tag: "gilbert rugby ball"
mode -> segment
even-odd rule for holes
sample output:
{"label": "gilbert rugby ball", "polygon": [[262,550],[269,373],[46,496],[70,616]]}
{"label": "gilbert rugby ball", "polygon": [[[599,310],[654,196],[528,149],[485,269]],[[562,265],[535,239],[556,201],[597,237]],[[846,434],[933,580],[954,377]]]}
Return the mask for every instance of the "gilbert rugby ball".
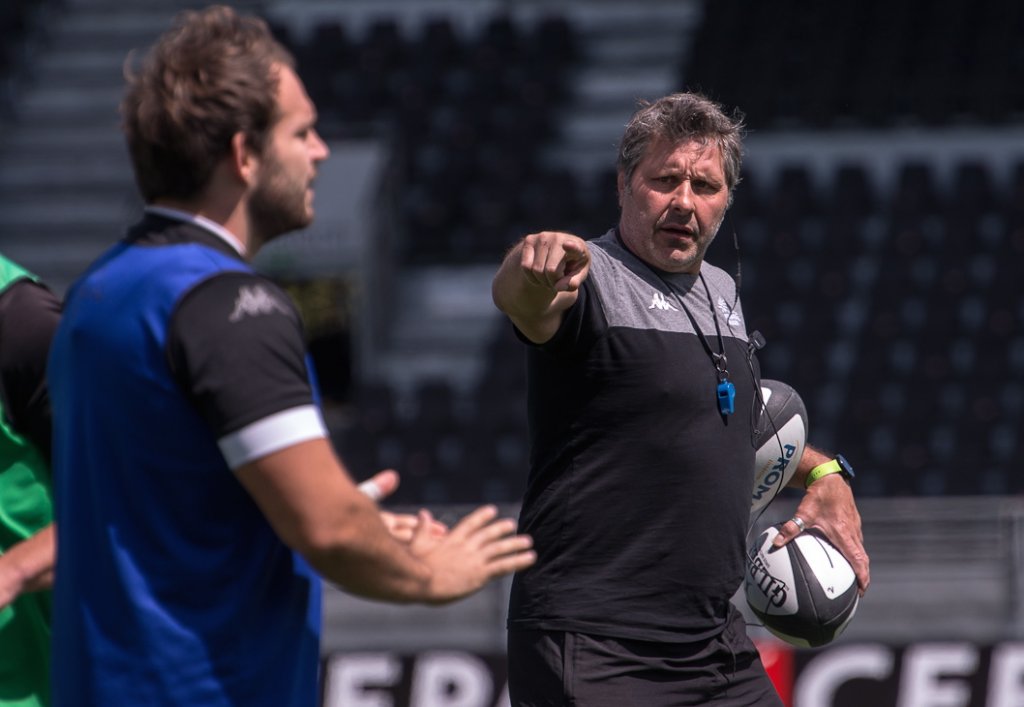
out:
{"label": "gilbert rugby ball", "polygon": [[747,603],[755,615],[772,634],[793,645],[803,647],[817,647],[827,644],[841,634],[855,614],[859,599],[858,587],[852,566],[838,550],[816,529],[808,529],[781,548],[775,549],[771,544],[778,532],[778,526],[773,526],[761,533],[748,550],[745,592]]}
{"label": "gilbert rugby ball", "polygon": [[790,480],[802,456],[808,433],[808,418],[805,406],[799,394],[790,386],[779,381],[764,379],[761,383],[761,390],[764,403],[758,423],[755,441],[755,471],[751,502],[751,513],[758,512],[768,504]]}

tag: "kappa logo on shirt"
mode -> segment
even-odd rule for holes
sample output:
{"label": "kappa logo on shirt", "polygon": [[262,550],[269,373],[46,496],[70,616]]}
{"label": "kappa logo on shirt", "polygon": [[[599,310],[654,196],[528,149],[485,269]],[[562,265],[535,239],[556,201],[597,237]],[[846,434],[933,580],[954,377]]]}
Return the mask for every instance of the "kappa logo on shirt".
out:
{"label": "kappa logo on shirt", "polygon": [[725,302],[723,298],[719,297],[716,304],[718,309],[726,319],[729,325],[734,328],[738,328],[742,327],[742,318],[738,311],[732,310],[729,305]]}
{"label": "kappa logo on shirt", "polygon": [[247,316],[258,316],[277,312],[288,315],[289,309],[276,297],[262,285],[240,287],[234,308],[229,317],[229,322],[235,323]]}
{"label": "kappa logo on shirt", "polygon": [[672,304],[667,301],[661,292],[655,291],[653,295],[651,303],[647,309],[669,310],[674,311],[678,311]]}

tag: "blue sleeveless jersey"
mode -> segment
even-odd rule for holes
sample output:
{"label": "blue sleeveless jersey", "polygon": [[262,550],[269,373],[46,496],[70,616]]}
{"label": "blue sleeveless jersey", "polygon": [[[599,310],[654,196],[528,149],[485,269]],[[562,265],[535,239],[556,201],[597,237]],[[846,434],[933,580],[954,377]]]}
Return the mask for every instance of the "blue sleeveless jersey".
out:
{"label": "blue sleeveless jersey", "polygon": [[217,705],[314,705],[317,699],[320,617],[320,580],[302,558],[282,543],[222,457],[214,435],[173,379],[164,353],[169,321],[179,299],[197,283],[224,271],[249,271],[248,265],[199,244],[144,247],[119,244],[97,261],[69,291],[61,324],[52,346],[48,374],[54,414],[54,472],[59,551],[54,598],[53,684],[55,706],[164,705],[210,706]]}

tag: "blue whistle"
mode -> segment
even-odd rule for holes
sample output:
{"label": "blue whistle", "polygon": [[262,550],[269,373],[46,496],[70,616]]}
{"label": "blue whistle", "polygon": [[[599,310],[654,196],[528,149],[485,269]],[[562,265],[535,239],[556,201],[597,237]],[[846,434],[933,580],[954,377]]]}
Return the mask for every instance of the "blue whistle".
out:
{"label": "blue whistle", "polygon": [[719,383],[717,387],[717,394],[719,410],[722,415],[729,415],[734,413],[735,407],[735,386],[728,380],[724,380]]}

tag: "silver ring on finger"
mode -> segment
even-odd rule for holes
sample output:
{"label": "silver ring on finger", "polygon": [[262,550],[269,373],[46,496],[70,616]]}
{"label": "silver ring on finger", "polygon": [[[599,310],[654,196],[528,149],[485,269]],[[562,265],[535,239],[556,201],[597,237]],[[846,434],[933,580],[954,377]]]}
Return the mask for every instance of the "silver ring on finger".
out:
{"label": "silver ring on finger", "polygon": [[806,527],[805,522],[801,518],[797,516],[793,516],[791,520],[798,528],[801,533],[805,531]]}

